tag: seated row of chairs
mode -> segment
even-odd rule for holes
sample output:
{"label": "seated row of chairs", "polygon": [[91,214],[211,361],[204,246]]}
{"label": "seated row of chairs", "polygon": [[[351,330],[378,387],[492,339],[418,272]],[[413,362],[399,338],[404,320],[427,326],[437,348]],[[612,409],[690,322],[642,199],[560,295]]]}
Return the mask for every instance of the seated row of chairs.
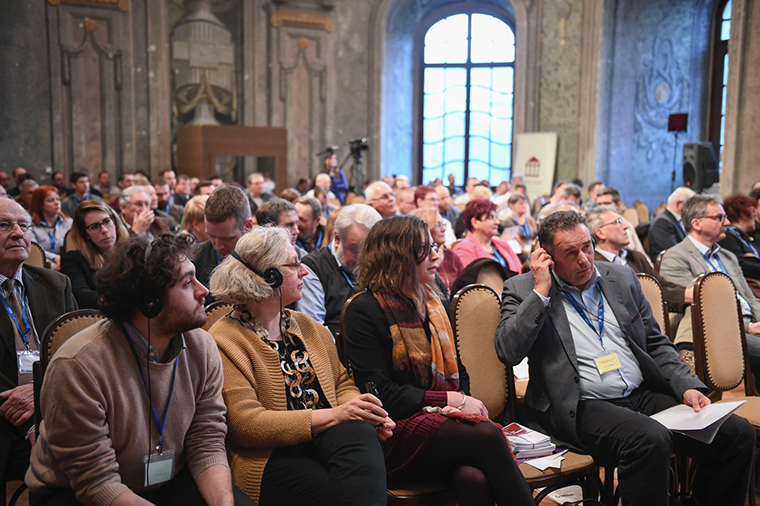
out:
{"label": "seated row of chairs", "polygon": [[[733,284],[729,277],[719,271],[700,276],[695,286],[693,321],[695,332],[695,350],[697,374],[710,389],[724,391],[734,389],[743,382],[745,386],[745,404],[736,412],[755,426],[760,437],[760,402],[747,363],[747,345]],[[493,350],[493,336],[501,318],[500,294],[491,287],[481,284],[473,284],[460,289],[453,298],[451,308],[452,321],[461,360],[465,364],[478,364],[469,368],[472,395],[482,400],[494,420],[499,422],[520,421],[518,400],[512,368],[501,363]],[[519,467],[532,489],[545,487],[536,497],[536,505],[551,492],[570,485],[580,485],[585,498],[596,498],[600,491],[599,469],[590,456],[568,452],[560,470],[540,471],[523,463]],[[35,417],[40,420],[39,394],[47,365],[56,351],[66,339],[103,318],[96,310],[79,310],[61,316],[46,329],[42,337],[41,360],[34,367]],[[389,504],[432,504],[453,500],[453,494],[442,484],[409,484],[389,491]],[[642,288],[653,309],[654,316],[663,329],[668,329],[667,309],[657,282],[652,276],[640,274]],[[231,305],[217,302],[207,308],[208,319],[205,330],[231,310]],[[601,494],[605,504],[617,503],[612,484],[612,471],[608,470]],[[350,371],[343,336],[344,325],[341,321],[341,333],[335,336],[339,357]],[[754,478],[750,490],[750,504],[754,504]],[[347,301],[343,311],[351,304],[353,298]]]}

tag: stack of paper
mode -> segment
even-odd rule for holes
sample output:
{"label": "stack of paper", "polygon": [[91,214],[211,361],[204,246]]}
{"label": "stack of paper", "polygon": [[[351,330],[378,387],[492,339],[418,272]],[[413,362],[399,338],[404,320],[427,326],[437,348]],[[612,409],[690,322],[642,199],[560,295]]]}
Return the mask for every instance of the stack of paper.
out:
{"label": "stack of paper", "polygon": [[683,404],[677,405],[650,416],[672,431],[684,434],[707,444],[711,443],[721,426],[729,416],[746,401],[723,402],[709,405],[702,408],[699,412],[695,412],[692,407]]}
{"label": "stack of paper", "polygon": [[512,423],[504,428],[504,432],[512,448],[516,458],[521,459],[540,457],[553,454],[557,446],[552,443],[549,436],[525,427],[517,423]]}

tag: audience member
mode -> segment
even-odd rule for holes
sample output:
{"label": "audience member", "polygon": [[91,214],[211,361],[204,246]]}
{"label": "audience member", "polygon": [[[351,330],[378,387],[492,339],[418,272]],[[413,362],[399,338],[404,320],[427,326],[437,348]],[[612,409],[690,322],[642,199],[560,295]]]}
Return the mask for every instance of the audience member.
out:
{"label": "audience member", "polygon": [[415,190],[411,188],[405,188],[401,189],[396,189],[396,198],[398,206],[398,210],[399,214],[409,214],[416,208],[415,199]]}
{"label": "audience member", "polygon": [[295,188],[301,196],[305,194],[310,188],[310,182],[308,179],[304,178],[299,178],[299,179]]}
{"label": "audience member", "polygon": [[419,208],[438,207],[440,203],[440,200],[434,188],[430,186],[420,185],[414,189],[414,204],[415,208]]}
{"label": "audience member", "polygon": [[114,197],[119,195],[120,191],[119,187],[111,184],[110,173],[103,169],[98,175],[98,184],[92,185],[92,189],[100,192],[104,201],[109,201]]}
{"label": "audience member", "polygon": [[452,200],[447,188],[443,186],[435,186],[436,193],[439,199],[439,211],[442,217],[448,221],[450,225],[449,229],[453,231],[453,228],[461,211],[458,207],[452,205]]}
{"label": "audience member", "polygon": [[441,217],[437,206],[414,209],[411,214],[424,220],[427,224],[434,243],[438,245],[439,249],[438,251],[439,261],[436,266],[436,270],[448,299],[452,295],[451,290],[454,282],[463,269],[462,263],[457,254],[446,246],[446,242],[445,231],[449,228],[448,221]]}
{"label": "audience member", "polygon": [[[198,254],[193,261],[196,268],[196,277],[208,289],[212,270],[220,264],[222,259],[228,256],[242,236],[253,228],[253,222],[248,198],[241,189],[230,186],[217,188],[207,199],[204,212],[205,218],[205,230],[208,236],[208,241],[202,243]],[[215,294],[209,294],[206,299],[207,304],[213,302]]]}
{"label": "audience member", "polygon": [[582,195],[582,189],[573,183],[567,183],[561,182],[556,186],[560,189],[556,191],[552,200],[539,211],[537,219],[541,221],[552,212],[555,212],[558,204],[570,204],[576,207],[579,207]]}
{"label": "audience member", "polygon": [[370,394],[360,395],[338,358],[332,338],[325,328],[303,313],[289,311],[282,307],[300,300],[303,277],[308,273],[298,259],[286,231],[272,227],[259,227],[239,240],[231,255],[213,273],[210,286],[219,299],[235,305],[232,312],[218,321],[210,330],[218,345],[224,363],[224,392],[230,435],[229,451],[234,479],[247,494],[264,506],[299,503],[348,505],[359,504],[385,504],[387,492],[382,452],[378,439],[388,439],[394,426],[378,399]]}
{"label": "audience member", "polygon": [[523,261],[527,260],[529,255],[534,241],[537,235],[537,225],[530,213],[530,209],[528,201],[524,194],[514,193],[508,199],[508,208],[497,215],[503,230],[502,235],[502,239],[515,239],[521,246],[520,250],[516,252]]}
{"label": "audience member", "polygon": [[464,224],[469,232],[465,238],[458,243],[454,251],[459,257],[465,267],[475,260],[481,258],[492,258],[498,262],[507,269],[515,273],[520,273],[522,269],[522,263],[506,241],[499,238],[499,221],[496,216],[495,210],[496,206],[489,199],[474,199],[468,203],[461,216]]}
{"label": "audience member", "polygon": [[[620,193],[615,188],[609,187],[605,187],[598,191],[596,201],[596,206],[614,206],[616,212],[622,216],[626,207],[621,199]],[[633,224],[623,217],[623,219],[627,225],[626,233],[629,239],[629,248],[645,255],[647,254]]]}
{"label": "audience member", "polygon": [[289,202],[282,199],[273,199],[258,210],[256,214],[256,221],[260,226],[271,225],[287,230],[290,234],[291,238],[291,244],[293,244],[300,260],[308,253],[304,249],[297,245],[297,240],[299,233],[299,218],[297,208]]}
{"label": "audience member", "polygon": [[752,190],[749,194],[750,198],[752,198],[754,203],[755,213],[755,230],[749,234],[755,239],[755,244],[760,244],[760,187]]}
{"label": "audience member", "polygon": [[[299,191],[293,188],[285,188],[279,193],[279,198],[283,199],[295,204],[295,202],[303,195]],[[320,202],[320,217],[322,209]]]}
{"label": "audience member", "polygon": [[343,171],[338,168],[338,159],[333,149],[329,149],[324,153],[323,164],[323,172],[329,176],[331,181],[330,189],[341,204],[345,204],[345,200],[349,187],[346,177]]}
{"label": "audience member", "polygon": [[67,187],[65,174],[60,171],[54,171],[51,176],[51,184],[58,190],[59,194],[62,198],[68,195],[70,189]]}
{"label": "audience member", "polygon": [[332,192],[331,187],[332,182],[330,176],[324,173],[320,173],[315,177],[314,182],[314,188],[306,192],[305,196],[315,196],[316,188],[322,188],[327,195],[327,199],[330,200],[337,201],[336,195]]}
{"label": "audience member", "polygon": [[477,185],[479,184],[479,179],[472,177],[467,179],[465,189],[464,187],[465,192],[456,197],[453,202],[455,206],[462,206],[467,204],[473,198],[472,193]]}
{"label": "audience member", "polygon": [[179,504],[188,505],[253,503],[238,490],[234,498],[225,445],[226,430],[222,392],[223,373],[221,360],[211,337],[199,328],[207,321],[203,303],[207,290],[195,278],[192,262],[193,243],[189,236],[166,234],[151,243],[135,235],[117,247],[96,279],[102,313],[109,318],[73,336],[54,356],[46,373],[41,402],[43,419],[26,481],[37,504],[146,504]]}
{"label": "audience member", "polygon": [[699,411],[711,402],[703,393],[707,390],[681,361],[669,339],[658,330],[649,305],[631,268],[607,262],[594,265],[594,246],[583,216],[573,212],[557,212],[547,217],[539,227],[540,248],[530,255],[531,272],[506,280],[502,300],[502,319],[496,337],[496,350],[501,361],[514,366],[527,356],[530,364],[530,379],[524,405],[524,416],[552,436],[589,452],[598,465],[618,467],[618,485],[624,504],[636,506],[667,505],[671,457],[674,452],[692,457],[697,472],[691,488],[699,504],[744,505],[748,494],[749,477],[755,444],[755,431],[746,420],[731,414],[710,444],[669,430],[649,416],[680,403]]}
{"label": "audience member", "polygon": [[174,198],[175,204],[185,206],[188,201],[192,198],[191,182],[191,178],[185,174],[181,174],[177,177],[177,181],[175,189]]}
{"label": "audience member", "polygon": [[357,204],[344,207],[338,212],[331,243],[307,255],[302,260],[308,274],[303,279],[304,285],[302,299],[297,308],[324,325],[335,335],[340,329],[340,320],[342,308],[346,301],[357,292],[354,270],[368,233],[374,224],[381,220],[379,213],[367,205]]}
{"label": "audience member", "polygon": [[452,199],[458,196],[463,193],[463,190],[455,184],[456,179],[453,173],[449,173],[447,176],[448,186],[446,187],[449,192]]}
{"label": "audience member", "polygon": [[656,261],[659,253],[681,242],[686,236],[686,230],[684,224],[681,219],[681,210],[684,202],[689,198],[694,195],[694,191],[686,187],[680,187],[673,191],[668,198],[666,209],[653,220],[648,230],[649,246],[649,255],[652,261]]}
{"label": "audience member", "polygon": [[651,275],[658,281],[662,289],[664,300],[668,303],[669,310],[682,313],[686,305],[693,303],[693,289],[677,285],[664,279],[651,265],[644,255],[636,251],[627,248],[629,241],[626,232],[627,224],[612,206],[599,206],[590,210],[587,215],[588,225],[591,236],[595,241],[595,247],[594,262],[610,262],[631,267],[637,273],[642,273]]}
{"label": "audience member", "polygon": [[73,294],[80,308],[95,309],[99,308],[97,291],[95,285],[95,275],[105,264],[105,257],[117,243],[123,242],[129,236],[129,232],[110,207],[101,201],[95,200],[89,200],[82,203],[77,209],[74,214],[73,224],[67,240],[67,248],[61,258],[61,272],[67,275],[71,281]]}
{"label": "audience member", "polygon": [[166,216],[170,216],[174,220],[175,224],[179,224],[182,222],[184,214],[184,209],[182,205],[171,204],[173,196],[171,193],[170,184],[162,176],[153,180],[153,191],[155,194],[157,201],[156,209]]}
{"label": "audience member", "polygon": [[319,201],[322,207],[322,216],[328,219],[332,212],[339,208],[328,201],[328,194],[324,189],[319,187],[315,187],[313,193],[314,197]]}
{"label": "audience member", "polygon": [[63,215],[61,211],[61,201],[57,189],[53,186],[41,186],[34,191],[31,200],[31,213],[33,225],[31,231],[33,240],[42,247],[48,260],[55,266],[56,270],[60,270],[60,256],[65,236],[72,225],[72,219]]}
{"label": "audience member", "polygon": [[[224,185],[225,183],[222,177],[216,174],[214,174],[209,177],[209,181],[214,185],[214,189]],[[266,181],[265,179],[265,183],[266,185]]]}
{"label": "audience member", "polygon": [[[662,259],[660,274],[663,278],[677,285],[688,287],[692,285],[697,276],[706,272],[721,271],[730,276],[736,288],[747,332],[746,339],[750,365],[758,386],[760,386],[760,321],[760,301],[754,296],[743,275],[738,262],[734,254],[720,247],[717,243],[726,237],[726,230],[729,224],[719,195],[698,194],[691,197],[682,205],[682,219],[687,235],[681,242],[667,250]],[[684,351],[691,351],[693,341],[690,308],[687,308],[678,329],[674,342]],[[688,360],[689,353],[683,353]]]}
{"label": "audience member", "polygon": [[298,246],[309,253],[320,247],[324,238],[325,227],[320,223],[321,212],[322,208],[321,204],[316,198],[304,196],[298,199],[295,203],[298,216],[298,227],[299,231],[296,242]]}
{"label": "audience member", "polygon": [[120,218],[123,224],[131,234],[139,235],[151,241],[162,232],[170,230],[167,220],[157,217],[155,213],[151,208],[151,194],[142,186],[134,185],[120,192],[120,207],[122,211]]}
{"label": "audience member", "polygon": [[[410,477],[416,480],[444,480],[450,484],[460,503],[484,505],[533,505],[532,494],[510,453],[510,449],[499,428],[487,419],[488,413],[481,401],[469,395],[469,378],[459,359],[452,328],[435,286],[435,266],[438,261],[437,247],[433,242],[426,222],[415,216],[397,216],[380,221],[370,231],[358,264],[359,284],[368,290],[355,298],[345,313],[346,343],[355,381],[366,390],[375,387],[389,415],[397,425],[392,437],[383,444],[388,480],[392,485]],[[426,406],[439,408],[431,412],[422,409]]]}
{"label": "audience member", "polygon": [[195,186],[193,191],[193,195],[210,195],[216,188],[213,182],[209,180],[205,180],[203,181],[199,181]]}
{"label": "audience member", "polygon": [[134,175],[130,173],[122,173],[117,182],[117,187],[118,185],[120,191],[118,195],[114,196],[110,199],[109,204],[117,213],[121,213],[121,209],[120,202],[121,193],[127,188],[134,185]]}
{"label": "audience member", "polygon": [[374,208],[384,218],[398,214],[398,206],[396,198],[391,187],[380,181],[369,184],[365,190],[365,195],[367,200],[367,204]]}
{"label": "audience member", "polygon": [[84,172],[73,172],[69,179],[73,192],[68,196],[62,200],[61,209],[66,216],[73,217],[76,208],[85,200],[102,200],[99,196],[90,191],[90,180],[89,175]]}
{"label": "audience member", "polygon": [[396,191],[408,188],[410,187],[410,182],[408,177],[404,175],[397,175],[394,180],[393,186],[392,188]]}
{"label": "audience member", "polygon": [[182,232],[191,236],[197,244],[207,241],[208,237],[205,226],[205,215],[204,217],[206,202],[209,196],[195,196],[188,201],[185,206],[185,212],[183,220],[183,227]]}
{"label": "audience member", "polygon": [[7,194],[8,187],[10,186],[10,177],[7,172],[3,171],[0,171],[0,186],[2,186],[4,190],[5,189]]}
{"label": "audience member", "polygon": [[39,185],[35,179],[30,177],[21,182],[19,186],[19,194],[16,198],[16,200],[26,212],[31,212],[32,195],[39,187]]}
{"label": "audience member", "polygon": [[3,351],[0,355],[0,475],[4,478],[11,469],[16,476],[29,466],[30,445],[34,440],[34,410],[32,376],[32,363],[39,360],[40,340],[46,327],[62,314],[77,308],[71,292],[71,286],[67,277],[53,270],[23,265],[30,253],[31,241],[29,231],[31,220],[27,212],[11,199],[1,198],[0,203],[0,284],[5,311],[0,312],[0,336]]}
{"label": "audience member", "polygon": [[183,208],[189,199],[184,196],[186,195],[178,195],[177,190],[177,184],[178,182],[176,173],[173,169],[169,168],[164,170],[160,173],[160,177],[165,180],[169,187],[169,196],[167,200],[168,205],[175,205]]}
{"label": "audience member", "polygon": [[264,175],[260,173],[253,173],[248,177],[247,188],[247,193],[250,204],[252,214],[255,214],[259,208],[272,199],[274,195],[270,193],[264,192]]}
{"label": "audience member", "polygon": [[20,185],[23,180],[22,178],[27,175],[27,170],[22,167],[17,167],[13,169],[12,174],[13,179],[16,186],[12,188],[8,188],[6,187],[8,195],[14,198],[18,196],[20,192]]}
{"label": "audience member", "polygon": [[593,181],[589,186],[587,191],[589,198],[583,201],[582,207],[587,210],[589,210],[596,207],[596,203],[597,195],[598,191],[604,188],[604,183],[600,181]]}
{"label": "audience member", "polygon": [[760,283],[760,244],[755,243],[755,238],[749,234],[755,231],[756,226],[755,203],[751,197],[741,194],[735,194],[726,198],[723,205],[728,219],[731,223],[727,228],[727,233],[725,238],[719,241],[719,245],[732,253],[736,256],[745,278],[756,280],[752,283]]}

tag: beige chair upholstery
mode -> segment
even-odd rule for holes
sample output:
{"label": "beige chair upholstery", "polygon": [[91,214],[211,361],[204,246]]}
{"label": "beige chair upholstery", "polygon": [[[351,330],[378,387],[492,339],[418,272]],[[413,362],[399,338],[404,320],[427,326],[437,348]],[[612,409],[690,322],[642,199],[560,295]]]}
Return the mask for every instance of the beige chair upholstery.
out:
{"label": "beige chair upholstery", "polygon": [[637,210],[631,207],[626,207],[623,211],[622,216],[630,223],[635,227],[639,225],[639,216]]}
{"label": "beige chair upholstery", "polygon": [[637,276],[640,282],[644,294],[652,309],[653,314],[663,334],[669,337],[672,342],[673,338],[671,334],[669,314],[667,304],[664,300],[660,283],[652,276],[638,272]]}
{"label": "beige chair upholstery", "polygon": [[70,312],[64,314],[49,324],[43,333],[41,341],[40,356],[40,360],[43,370],[43,374],[51,358],[64,342],[77,333],[106,318],[99,311],[91,309],[84,309]]}
{"label": "beige chair upholstery", "polygon": [[649,210],[648,206],[644,203],[638,200],[635,200],[633,206],[637,213],[638,217],[639,223],[646,223],[650,222],[650,217]]}
{"label": "beige chair upholstery", "polygon": [[35,242],[31,242],[31,246],[29,256],[24,264],[42,268],[50,268],[50,263],[47,258],[44,250],[39,244]]}
{"label": "beige chair upholstery", "polygon": [[477,278],[477,283],[485,285],[494,290],[499,297],[499,300],[503,290],[504,280],[502,273],[493,265],[484,265],[479,272]]}
{"label": "beige chair upholstery", "polygon": [[[460,358],[469,375],[471,394],[483,402],[492,418],[502,420],[513,420],[516,409],[516,396],[512,368],[500,362],[495,351],[494,338],[501,316],[501,304],[498,294],[489,287],[481,284],[473,284],[463,288],[454,295],[451,307]],[[519,467],[531,489],[546,487],[534,498],[537,505],[552,491],[572,485],[579,485],[584,489],[584,498],[596,498],[598,469],[593,459],[589,456],[567,451],[560,470],[548,469],[544,472],[523,463]]]}
{"label": "beige chair upholstery", "polygon": [[233,308],[233,304],[226,303],[219,301],[217,301],[206,307],[207,321],[203,326],[203,330],[207,331],[222,317],[230,312]]}

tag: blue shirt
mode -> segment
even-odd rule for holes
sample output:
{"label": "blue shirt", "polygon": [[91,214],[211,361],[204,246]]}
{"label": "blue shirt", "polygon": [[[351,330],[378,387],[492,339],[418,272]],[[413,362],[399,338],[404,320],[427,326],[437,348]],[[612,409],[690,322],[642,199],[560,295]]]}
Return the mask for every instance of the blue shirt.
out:
{"label": "blue shirt", "polygon": [[[297,310],[298,310],[308,315],[318,322],[324,324],[326,316],[325,295],[321,280],[307,264],[302,265],[307,269],[308,273],[303,279],[304,286],[302,292],[302,298],[297,304]],[[342,264],[336,255],[334,242],[330,242],[328,246],[331,253],[339,267],[342,271]]]}

